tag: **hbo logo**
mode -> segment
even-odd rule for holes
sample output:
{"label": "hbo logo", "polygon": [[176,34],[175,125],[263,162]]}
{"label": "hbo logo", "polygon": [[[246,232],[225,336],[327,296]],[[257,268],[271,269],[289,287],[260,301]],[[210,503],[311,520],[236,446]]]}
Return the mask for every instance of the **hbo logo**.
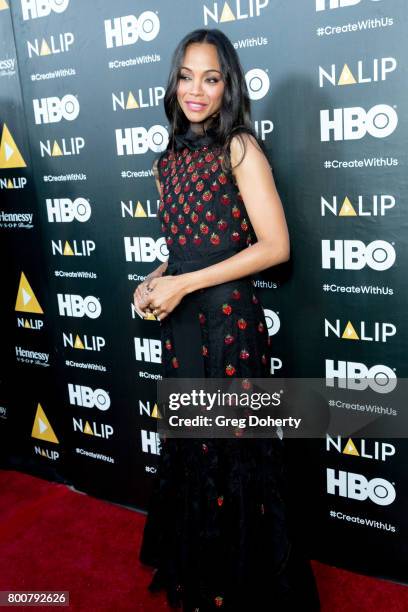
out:
{"label": "hbo logo", "polygon": [[137,19],[135,15],[129,15],[115,18],[112,20],[108,19],[104,21],[105,29],[106,44],[107,48],[119,47],[136,43],[139,38],[146,42],[152,41],[158,35],[160,28],[160,22],[158,16],[152,11],[144,11]]}
{"label": "hbo logo", "polygon": [[56,123],[64,119],[68,121],[73,121],[78,117],[80,109],[79,103],[77,99],[74,95],[68,94],[61,98],[55,97],[57,96],[33,100],[34,115],[36,124],[41,124]]}
{"label": "hbo logo", "polygon": [[395,248],[389,243],[382,240],[376,240],[366,245],[361,240],[334,240],[334,247],[331,248],[331,240],[322,240],[322,269],[331,269],[360,270],[366,266],[366,265],[376,271],[383,271],[388,269],[394,264],[396,257]]}
{"label": "hbo logo", "polygon": [[339,108],[333,109],[333,119],[330,119],[330,111],[326,109],[320,111],[321,127],[321,142],[331,141],[332,136],[334,141],[351,140],[362,139],[367,133],[376,138],[385,138],[392,134],[396,128],[398,123],[398,116],[394,108],[385,104],[379,104],[366,111],[361,107]]}
{"label": "hbo logo", "polygon": [[126,261],[148,262],[149,263],[153,262],[157,259],[163,262],[167,260],[168,251],[164,236],[156,240],[150,237],[124,237]]}
{"label": "hbo logo", "polygon": [[48,16],[51,12],[60,13],[64,12],[68,6],[70,0],[21,0],[23,19],[26,20]]}
{"label": "hbo logo", "polygon": [[79,197],[73,201],[68,198],[47,198],[46,201],[48,221],[51,223],[54,222],[71,222],[75,220],[82,222],[88,221],[91,215],[91,207],[89,202],[85,198]]}
{"label": "hbo logo", "polygon": [[327,492],[334,495],[337,493],[341,496],[356,500],[364,501],[368,499],[377,504],[383,506],[389,505],[396,499],[396,494],[394,486],[388,481],[382,478],[374,478],[369,481],[364,475],[339,470],[337,478],[335,474],[335,470],[331,468],[327,468]]}
{"label": "hbo logo", "polygon": [[79,295],[63,294],[57,294],[59,312],[60,316],[67,316],[81,318],[86,316],[92,319],[95,319],[99,317],[101,313],[101,305],[98,299],[93,296],[86,296],[85,298]]}
{"label": "hbo logo", "polygon": [[336,369],[334,360],[326,359],[325,363],[326,369],[326,384],[330,387],[334,387],[334,379],[338,380],[338,388],[344,388],[362,391],[367,389],[368,387],[374,391],[383,394],[392,392],[395,388],[397,384],[397,378],[395,372],[390,368],[383,364],[378,364],[369,368],[363,363],[355,362],[339,361]]}
{"label": "hbo logo", "polygon": [[166,148],[168,140],[168,133],[165,127],[158,125],[153,125],[149,130],[142,126],[115,130],[117,153],[120,156],[124,155],[143,154],[151,150],[154,152],[161,152]]}
{"label": "hbo logo", "polygon": [[94,390],[88,386],[76,385],[69,383],[68,386],[70,404],[88,408],[97,407],[99,410],[104,411],[108,410],[111,404],[110,398],[108,394],[105,390],[99,388]]}

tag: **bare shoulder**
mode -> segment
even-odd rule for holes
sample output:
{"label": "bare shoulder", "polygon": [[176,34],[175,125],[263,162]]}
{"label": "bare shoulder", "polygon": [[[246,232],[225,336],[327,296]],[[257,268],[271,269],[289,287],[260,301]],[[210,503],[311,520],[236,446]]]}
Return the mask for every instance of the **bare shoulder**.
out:
{"label": "bare shoulder", "polygon": [[254,159],[259,159],[259,156],[264,157],[264,154],[256,139],[253,135],[246,132],[239,132],[232,137],[230,144],[231,163],[233,167],[236,166],[242,162]]}

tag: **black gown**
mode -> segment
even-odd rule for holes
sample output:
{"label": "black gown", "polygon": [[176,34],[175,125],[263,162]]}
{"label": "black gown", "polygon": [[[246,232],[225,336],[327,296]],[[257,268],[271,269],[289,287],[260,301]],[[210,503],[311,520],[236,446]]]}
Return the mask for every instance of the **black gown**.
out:
{"label": "black gown", "polygon": [[[286,506],[286,483],[283,439],[276,436],[269,438],[162,438],[158,468],[150,500],[139,557],[141,562],[156,569],[148,589],[154,591],[164,588],[170,606],[183,608],[183,612],[321,610],[312,568],[294,538]],[[160,155],[157,166],[162,195],[159,210],[161,227],[169,252],[168,274],[177,274],[202,268],[229,257],[257,241],[233,174],[222,170],[220,162],[221,150],[211,130],[200,137],[189,129],[184,135],[177,135],[175,153],[167,150]],[[271,342],[258,292],[250,276],[189,293],[160,324],[161,333],[163,377],[266,378],[270,376]]]}

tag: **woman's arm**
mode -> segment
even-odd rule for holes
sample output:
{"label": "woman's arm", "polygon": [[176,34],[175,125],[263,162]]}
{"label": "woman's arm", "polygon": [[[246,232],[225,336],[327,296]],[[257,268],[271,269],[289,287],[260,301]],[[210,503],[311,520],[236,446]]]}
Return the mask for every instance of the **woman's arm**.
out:
{"label": "woman's arm", "polygon": [[[277,190],[269,163],[253,137],[247,134],[243,134],[246,144],[246,153],[242,161],[233,171],[250,220],[257,237],[258,242],[223,261],[200,270],[180,275],[183,293],[188,293],[204,288],[233,280],[253,274],[288,260],[290,256],[290,243],[288,229],[282,203]],[[231,161],[233,166],[241,159],[243,152],[241,143],[238,137],[234,137],[231,143]]]}
{"label": "woman's arm", "polygon": [[[142,282],[137,285],[133,295],[134,305],[136,310],[139,314],[141,316],[150,312],[149,308],[142,307],[143,299],[145,294],[144,293],[148,284],[150,280],[154,278],[158,278],[162,276],[166,270],[168,265],[168,261],[166,261],[161,264],[154,270],[148,274]],[[161,186],[159,178],[158,165],[158,161],[156,158],[153,163],[153,172],[158,192],[162,199]]]}

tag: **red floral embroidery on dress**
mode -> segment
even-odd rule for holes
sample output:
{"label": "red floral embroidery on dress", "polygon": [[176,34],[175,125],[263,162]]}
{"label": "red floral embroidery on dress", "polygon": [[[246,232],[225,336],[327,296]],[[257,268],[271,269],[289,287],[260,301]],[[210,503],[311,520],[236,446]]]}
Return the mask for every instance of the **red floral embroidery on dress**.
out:
{"label": "red floral embroidery on dress", "polygon": [[235,339],[233,335],[229,334],[227,334],[224,339],[224,343],[227,345],[229,345],[233,343]]}
{"label": "red floral embroidery on dress", "polygon": [[172,365],[174,368],[178,368],[179,367],[179,363],[177,357],[173,357],[171,360]]}
{"label": "red floral embroidery on dress", "polygon": [[242,349],[240,352],[239,357],[244,360],[248,359],[250,355],[248,351],[246,349]]}
{"label": "red floral embroidery on dress", "polygon": [[241,212],[239,208],[235,205],[232,208],[232,214],[234,218],[239,218],[241,216]]}
{"label": "red floral embroidery on dress", "polygon": [[236,369],[232,364],[228,364],[225,369],[226,374],[229,376],[233,376],[235,374],[236,370]]}
{"label": "red floral embroidery on dress", "polygon": [[243,318],[240,318],[237,322],[238,327],[242,330],[246,329],[247,325],[247,321]]}
{"label": "red floral embroidery on dress", "polygon": [[222,306],[222,312],[227,315],[230,315],[232,311],[232,307],[228,303],[224,303]]}
{"label": "red floral embroidery on dress", "polygon": [[[187,146],[180,150],[166,152],[160,159],[158,167],[162,196],[158,210],[161,233],[165,235],[166,244],[170,251],[182,247],[193,259],[195,256],[194,249],[218,248],[233,246],[233,250],[240,250],[239,246],[245,248],[253,243],[254,237],[242,198],[239,193],[235,175],[222,169],[221,161],[223,152],[220,146],[212,145],[191,151]],[[189,253],[187,248],[193,249],[193,253]]]}

